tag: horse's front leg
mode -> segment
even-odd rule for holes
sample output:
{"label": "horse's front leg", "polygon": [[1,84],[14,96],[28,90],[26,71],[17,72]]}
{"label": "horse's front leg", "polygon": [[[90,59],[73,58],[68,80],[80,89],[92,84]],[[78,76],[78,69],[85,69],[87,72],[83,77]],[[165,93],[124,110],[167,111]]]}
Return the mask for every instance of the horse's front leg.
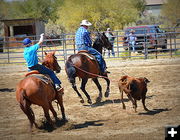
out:
{"label": "horse's front leg", "polygon": [[83,103],[84,103],[84,100],[81,95],[77,89],[76,83],[75,82],[75,78],[73,83],[70,84],[72,84],[72,88],[75,90],[78,95],[80,99],[80,102]]}
{"label": "horse's front leg", "polygon": [[105,95],[103,96],[108,97],[109,97],[110,91],[110,79],[109,81],[108,76],[106,73],[105,77],[107,77],[107,78],[103,78],[106,80],[107,86],[105,93]]}
{"label": "horse's front leg", "polygon": [[85,88],[86,84],[88,80],[89,79],[86,78],[82,79],[81,85],[81,89],[84,93],[86,96],[88,100],[88,103],[91,104],[92,104],[91,98],[90,97]]}
{"label": "horse's front leg", "polygon": [[99,91],[99,95],[96,100],[97,104],[99,102],[101,102],[102,98],[102,88],[100,84],[99,83],[99,82],[97,78],[93,78],[93,80],[97,87]]}

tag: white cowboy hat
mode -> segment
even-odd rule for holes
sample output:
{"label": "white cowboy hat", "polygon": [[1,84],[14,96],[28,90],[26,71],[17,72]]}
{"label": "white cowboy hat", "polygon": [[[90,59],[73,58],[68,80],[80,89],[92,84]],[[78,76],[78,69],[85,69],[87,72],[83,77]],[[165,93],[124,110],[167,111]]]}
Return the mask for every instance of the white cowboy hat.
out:
{"label": "white cowboy hat", "polygon": [[87,20],[82,20],[80,24],[80,25],[91,26],[92,24]]}
{"label": "white cowboy hat", "polygon": [[135,30],[131,29],[130,31],[131,33],[135,33]]}
{"label": "white cowboy hat", "polygon": [[110,31],[112,29],[108,28],[107,27],[107,31]]}

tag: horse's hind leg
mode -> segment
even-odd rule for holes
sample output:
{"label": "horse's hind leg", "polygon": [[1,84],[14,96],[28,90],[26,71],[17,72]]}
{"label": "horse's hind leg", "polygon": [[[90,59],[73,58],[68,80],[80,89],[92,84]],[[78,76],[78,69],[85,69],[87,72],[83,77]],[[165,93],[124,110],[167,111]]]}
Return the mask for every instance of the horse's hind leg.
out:
{"label": "horse's hind leg", "polygon": [[30,132],[32,130],[33,124],[34,123],[36,128],[38,128],[38,126],[35,122],[35,116],[33,111],[32,110],[30,106],[32,104],[28,103],[25,99],[23,104],[20,104],[20,107],[24,113],[25,113],[29,120],[30,124]]}
{"label": "horse's hind leg", "polygon": [[82,78],[81,87],[82,92],[83,91],[87,98],[88,99],[88,103],[91,104],[92,104],[92,103],[91,99],[89,95],[85,89],[86,84],[88,80],[87,78],[83,79]]}
{"label": "horse's hind leg", "polygon": [[75,79],[73,83],[71,83],[72,85],[72,87],[76,92],[81,100],[79,101],[82,103],[84,103],[84,100],[81,95],[77,89],[77,87],[75,83]]}
{"label": "horse's hind leg", "polygon": [[98,88],[99,92],[99,96],[97,97],[96,102],[101,102],[102,96],[102,88],[100,84],[99,83],[98,79],[96,78],[94,78],[92,79]]}
{"label": "horse's hind leg", "polygon": [[104,96],[107,97],[109,96],[110,90],[110,79],[109,81],[108,76],[107,74],[105,75],[107,78],[103,78],[106,80],[107,84],[107,86],[106,91]]}
{"label": "horse's hind leg", "polygon": [[49,110],[50,108],[48,103],[42,106],[44,113],[44,114],[49,124],[53,126],[53,123],[51,119],[49,114]]}
{"label": "horse's hind leg", "polygon": [[59,95],[58,98],[58,100],[57,100],[61,108],[62,118],[64,120],[66,120],[65,112],[63,103],[63,99],[62,95]]}
{"label": "horse's hind leg", "polygon": [[51,111],[56,121],[58,119],[57,116],[57,114],[53,107],[51,102],[50,101],[49,106]]}

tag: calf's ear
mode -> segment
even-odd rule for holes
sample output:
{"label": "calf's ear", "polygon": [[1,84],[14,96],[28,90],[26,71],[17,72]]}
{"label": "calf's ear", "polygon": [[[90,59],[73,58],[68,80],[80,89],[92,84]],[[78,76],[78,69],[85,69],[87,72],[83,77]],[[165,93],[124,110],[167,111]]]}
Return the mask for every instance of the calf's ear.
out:
{"label": "calf's ear", "polygon": [[144,81],[145,83],[149,83],[150,81],[145,77],[144,76]]}

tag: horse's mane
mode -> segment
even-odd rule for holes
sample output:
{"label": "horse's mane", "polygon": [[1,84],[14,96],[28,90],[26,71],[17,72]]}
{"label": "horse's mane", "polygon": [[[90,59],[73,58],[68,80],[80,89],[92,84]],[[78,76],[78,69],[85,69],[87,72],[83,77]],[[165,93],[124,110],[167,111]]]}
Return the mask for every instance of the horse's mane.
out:
{"label": "horse's mane", "polygon": [[96,36],[96,38],[93,44],[93,48],[95,49],[102,54],[102,50],[103,48],[108,49],[112,49],[112,48],[111,44],[103,31],[103,33],[99,33],[99,31]]}

